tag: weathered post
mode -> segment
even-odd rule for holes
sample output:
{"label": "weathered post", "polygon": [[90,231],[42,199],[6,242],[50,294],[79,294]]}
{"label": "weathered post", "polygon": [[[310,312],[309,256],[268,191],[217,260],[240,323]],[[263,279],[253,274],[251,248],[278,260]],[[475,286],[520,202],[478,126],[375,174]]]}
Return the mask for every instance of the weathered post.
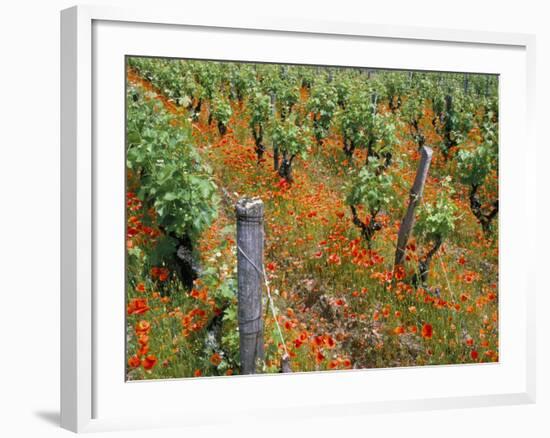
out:
{"label": "weathered post", "polygon": [[237,229],[237,254],[238,282],[238,316],[240,343],[241,374],[255,374],[257,360],[263,358],[264,351],[262,309],[263,251],[264,242],[263,233],[263,217],[264,209],[263,202],[258,198],[243,198],[236,203]]}
{"label": "weathered post", "polygon": [[433,153],[432,149],[426,146],[422,146],[420,160],[414,182],[410,192],[409,203],[406,213],[401,223],[398,235],[397,246],[395,258],[395,266],[402,265],[405,254],[405,250],[415,219],[414,212],[421,199],[428,173]]}

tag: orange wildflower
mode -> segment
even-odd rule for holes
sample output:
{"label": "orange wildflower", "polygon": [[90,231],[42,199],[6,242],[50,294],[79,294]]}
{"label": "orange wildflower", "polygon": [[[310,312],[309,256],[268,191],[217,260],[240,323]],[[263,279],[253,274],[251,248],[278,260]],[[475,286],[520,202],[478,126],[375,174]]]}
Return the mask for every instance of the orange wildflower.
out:
{"label": "orange wildflower", "polygon": [[216,352],[210,357],[210,361],[214,366],[218,366],[222,361],[222,357]]}
{"label": "orange wildflower", "polygon": [[135,329],[136,333],[141,334],[146,334],[150,331],[151,325],[148,321],[144,320],[140,320],[136,325]]}
{"label": "orange wildflower", "polygon": [[398,326],[394,328],[393,333],[397,335],[400,335],[405,333],[405,330],[403,326]]}

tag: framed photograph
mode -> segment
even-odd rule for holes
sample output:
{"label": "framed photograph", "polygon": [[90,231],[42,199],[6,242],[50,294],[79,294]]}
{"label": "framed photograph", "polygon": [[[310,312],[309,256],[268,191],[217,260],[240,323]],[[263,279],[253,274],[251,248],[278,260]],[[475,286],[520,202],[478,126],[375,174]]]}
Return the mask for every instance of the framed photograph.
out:
{"label": "framed photograph", "polygon": [[289,417],[528,403],[534,402],[534,218],[535,168],[526,157],[533,153],[534,36],[525,35],[344,23],[249,18],[229,23],[173,11],[155,12],[79,6],[62,11],[61,47],[62,57],[62,219],[61,426],[76,432],[198,424],[266,416],[275,411]]}

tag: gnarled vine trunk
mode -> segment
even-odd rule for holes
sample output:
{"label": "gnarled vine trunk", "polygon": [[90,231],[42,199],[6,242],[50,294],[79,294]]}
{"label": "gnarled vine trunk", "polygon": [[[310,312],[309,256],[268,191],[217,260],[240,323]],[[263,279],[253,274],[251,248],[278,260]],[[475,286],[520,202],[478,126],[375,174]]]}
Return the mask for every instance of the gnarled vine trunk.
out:
{"label": "gnarled vine trunk", "polygon": [[175,270],[179,279],[186,289],[191,290],[194,282],[199,276],[200,268],[195,258],[192,241],[186,234],[185,236],[177,238],[178,244],[176,249],[176,253],[174,258],[175,262]]}
{"label": "gnarled vine trunk", "polygon": [[471,210],[481,225],[484,233],[486,235],[490,234],[492,222],[498,213],[499,207],[499,203],[498,199],[492,203],[491,211],[487,213],[482,210],[482,205],[478,198],[477,193],[479,186],[473,184],[470,189],[470,193],[469,197]]}
{"label": "gnarled vine trunk", "polygon": [[262,161],[265,150],[265,146],[263,144],[263,129],[261,125],[257,126],[259,127],[254,127],[252,130],[253,136],[255,143],[255,152],[257,156],[257,160],[259,164]]}
{"label": "gnarled vine trunk", "polygon": [[431,262],[433,257],[437,252],[443,243],[443,239],[440,237],[438,237],[435,242],[433,247],[431,248],[423,259],[419,261],[419,275],[420,283],[424,288],[427,284],[428,279]]}
{"label": "gnarled vine trunk", "polygon": [[350,139],[344,134],[343,137],[343,150],[347,158],[351,161],[352,158],[355,150],[356,146],[352,140]]}
{"label": "gnarled vine trunk", "polygon": [[454,128],[452,117],[453,107],[453,103],[452,96],[448,95],[444,97],[445,99],[444,138],[444,143],[445,147],[443,150],[443,154],[446,161],[449,157],[451,149],[457,146],[457,142],[452,133]]}
{"label": "gnarled vine trunk", "polygon": [[220,135],[223,136],[226,134],[227,130],[227,128],[225,124],[221,122],[218,121],[217,124]]}
{"label": "gnarled vine trunk", "polygon": [[354,205],[350,205],[350,209],[352,213],[352,221],[360,230],[362,237],[366,240],[369,250],[372,249],[372,240],[375,233],[382,228],[382,224],[375,220],[377,212],[371,212],[371,220],[367,223],[362,221],[359,217],[357,213],[356,207]]}
{"label": "gnarled vine trunk", "polygon": [[278,172],[281,177],[285,179],[288,183],[291,183],[293,179],[292,176],[292,163],[295,157],[295,155],[288,157],[286,153],[283,153],[283,155],[282,159],[278,168]]}

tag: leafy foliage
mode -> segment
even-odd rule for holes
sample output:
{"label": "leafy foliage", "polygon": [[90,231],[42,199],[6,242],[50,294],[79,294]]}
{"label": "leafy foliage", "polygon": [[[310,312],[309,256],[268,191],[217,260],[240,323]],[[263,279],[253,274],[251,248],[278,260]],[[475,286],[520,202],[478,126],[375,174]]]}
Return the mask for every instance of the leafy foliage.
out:
{"label": "leafy foliage", "polygon": [[182,120],[175,120],[157,103],[143,95],[135,88],[129,87],[128,93],[127,150],[127,166],[139,179],[138,197],[149,207],[153,207],[156,213],[158,225],[167,232],[180,236],[186,235],[196,239],[216,216],[216,206],[218,199],[216,188],[207,168],[201,164],[201,160],[191,142],[190,127]]}
{"label": "leafy foliage", "polygon": [[344,141],[344,150],[347,155],[351,157],[357,148],[362,148],[367,149],[368,157],[373,156],[378,158],[382,156],[391,157],[391,150],[396,142],[395,131],[396,127],[392,119],[392,115],[379,113],[377,110],[377,95],[364,89],[358,89],[350,98],[345,107],[345,110],[341,111],[339,116],[340,126]]}
{"label": "leafy foliage", "polygon": [[232,115],[232,111],[231,106],[228,101],[217,95],[213,102],[212,107],[212,117],[217,121],[219,130],[222,135],[225,134],[227,126]]}
{"label": "leafy foliage", "polygon": [[307,156],[307,152],[310,141],[308,136],[309,130],[305,127],[296,125],[294,118],[290,118],[285,120],[272,120],[271,133],[272,141],[278,145],[283,155],[287,155],[289,159],[298,155],[305,159]]}
{"label": "leafy foliage", "polygon": [[376,216],[380,211],[390,206],[395,199],[395,192],[393,186],[393,177],[389,174],[380,171],[381,165],[380,160],[374,157],[370,157],[367,165],[361,167],[360,169],[352,179],[349,185],[346,201],[349,205],[363,205],[372,216]]}
{"label": "leafy foliage", "polygon": [[[498,133],[495,126],[488,122],[483,126],[484,139],[483,143],[479,144],[475,149],[463,149],[458,152],[458,175],[462,183],[466,185],[479,187],[483,184],[490,173],[497,168],[498,158]],[[492,113],[487,116],[492,119]]]}
{"label": "leafy foliage", "polygon": [[456,206],[451,198],[452,191],[450,187],[451,178],[446,178],[442,185],[441,190],[439,190],[435,202],[431,203],[423,203],[420,209],[414,230],[419,239],[426,242],[434,242],[443,240],[450,236],[455,229],[457,210]]}
{"label": "leafy foliage", "polygon": [[338,107],[337,102],[338,98],[336,90],[334,86],[322,82],[316,84],[312,90],[311,95],[308,101],[308,110],[313,113],[313,132],[318,143],[328,136],[332,120]]}

